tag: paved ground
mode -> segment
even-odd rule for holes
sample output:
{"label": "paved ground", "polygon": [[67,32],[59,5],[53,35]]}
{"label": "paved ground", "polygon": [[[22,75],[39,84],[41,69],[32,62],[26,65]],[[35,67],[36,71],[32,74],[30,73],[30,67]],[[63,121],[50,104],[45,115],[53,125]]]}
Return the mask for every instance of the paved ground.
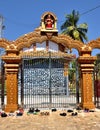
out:
{"label": "paved ground", "polygon": [[[19,116],[14,116],[0,117],[0,130],[100,130],[100,110],[96,109],[95,112],[87,112],[81,111],[81,113],[78,113],[78,116],[71,116],[71,113],[69,113],[68,114],[66,110],[58,110],[55,112],[48,111],[50,112],[50,115],[41,115],[40,113],[37,115],[29,114],[28,116],[26,111],[25,111],[23,116],[17,117]],[[61,113],[64,112],[68,115],[66,116],[60,116],[60,112]]]}

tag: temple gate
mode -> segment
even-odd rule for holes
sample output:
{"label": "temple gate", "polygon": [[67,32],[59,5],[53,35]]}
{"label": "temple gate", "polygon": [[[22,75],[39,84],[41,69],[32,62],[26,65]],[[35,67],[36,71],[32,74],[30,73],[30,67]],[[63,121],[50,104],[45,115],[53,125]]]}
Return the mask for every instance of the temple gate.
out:
{"label": "temple gate", "polygon": [[[56,49],[56,53],[60,52],[65,54],[65,50],[67,49],[70,50],[73,48],[77,49],[79,53],[79,58],[78,56],[77,60],[79,64],[80,72],[80,82],[79,86],[81,90],[81,103],[80,103],[83,108],[87,108],[91,109],[96,107],[95,106],[93,99],[93,79],[94,65],[94,61],[98,58],[95,56],[91,56],[91,53],[94,48],[100,48],[100,38],[96,40],[90,41],[89,43],[85,44],[79,41],[75,40],[74,40],[70,37],[66,35],[60,34],[58,34],[57,25],[57,20],[56,15],[50,12],[47,12],[43,14],[41,18],[41,23],[40,27],[36,28],[33,32],[31,32],[20,37],[14,41],[9,41],[5,39],[0,39],[0,47],[4,48],[6,50],[6,54],[2,56],[2,59],[5,63],[5,67],[6,81],[7,101],[6,105],[5,106],[5,111],[14,111],[18,109],[18,79],[19,69],[22,62],[24,62],[24,69],[25,69],[27,65],[26,60],[24,57],[22,57],[23,52],[26,52],[22,49],[33,47],[31,48],[34,53],[37,51],[41,51],[39,50],[37,50],[37,42],[39,46],[40,45],[44,42],[46,41],[45,48],[46,51],[49,52],[49,50],[55,48],[55,46],[54,46],[50,48],[50,45],[48,43],[48,41],[50,41],[54,43],[59,47],[57,48]],[[65,65],[66,57],[66,56],[63,57],[64,61],[63,63],[65,67],[68,65]],[[64,76],[68,75],[67,71],[64,71]],[[34,62],[31,58],[31,62],[35,64],[36,62],[37,61]],[[23,103],[23,97],[21,97],[22,101]],[[47,89],[50,91],[53,91],[51,90]],[[63,79],[60,80],[63,81]]]}

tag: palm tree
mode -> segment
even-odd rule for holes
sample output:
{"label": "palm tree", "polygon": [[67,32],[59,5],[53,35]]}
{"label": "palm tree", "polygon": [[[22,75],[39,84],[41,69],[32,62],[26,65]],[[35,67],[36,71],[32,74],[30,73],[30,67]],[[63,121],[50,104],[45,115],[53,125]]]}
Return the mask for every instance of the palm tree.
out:
{"label": "palm tree", "polygon": [[86,23],[80,24],[78,26],[78,20],[79,22],[80,15],[78,11],[76,12],[74,9],[71,14],[67,14],[65,18],[66,18],[66,21],[62,24],[61,29],[63,34],[66,34],[70,36],[75,40],[78,40],[84,42],[85,39],[87,42],[88,39],[86,35],[87,31],[88,31],[88,27]]}

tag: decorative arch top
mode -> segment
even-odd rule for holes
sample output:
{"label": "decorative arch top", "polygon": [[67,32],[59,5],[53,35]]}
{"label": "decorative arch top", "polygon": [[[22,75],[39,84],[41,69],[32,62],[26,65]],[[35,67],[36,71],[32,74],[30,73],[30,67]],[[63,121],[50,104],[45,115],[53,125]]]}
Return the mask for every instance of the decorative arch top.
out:
{"label": "decorative arch top", "polygon": [[32,32],[31,32],[22,36],[15,40],[15,43],[14,43],[17,47],[17,48],[19,51],[23,48],[27,47],[29,48],[32,44],[39,43],[41,44],[42,42],[47,41],[48,41],[48,40],[58,44],[60,44],[64,46],[66,48],[72,49],[73,48],[77,49],[79,53],[82,49],[82,47],[85,45],[81,42],[76,40],[73,40],[70,36],[62,34],[59,34],[55,36],[56,35],[52,35],[51,38],[47,38],[49,37],[46,35],[41,35],[41,27],[38,28],[34,30],[36,31]]}
{"label": "decorative arch top", "polygon": [[[92,50],[95,48],[96,48],[100,49],[100,38],[99,38],[95,40],[90,41],[90,42],[85,44],[79,41],[75,40],[73,40],[70,36],[62,34],[58,34],[57,25],[57,18],[55,14],[51,12],[45,12],[41,17],[41,26],[40,26],[37,28],[32,32],[26,34],[20,37],[14,41],[10,41],[3,38],[0,39],[0,47],[1,47],[8,51],[9,50],[14,50],[19,51],[25,47],[29,47],[33,44],[38,43],[36,42],[41,43],[45,41],[51,41],[62,45],[66,48],[72,49],[73,48],[77,49],[77,50],[79,53],[81,55],[89,53],[90,56]],[[47,17],[51,18],[51,19],[53,26],[49,25],[47,28],[46,21],[49,18]]]}

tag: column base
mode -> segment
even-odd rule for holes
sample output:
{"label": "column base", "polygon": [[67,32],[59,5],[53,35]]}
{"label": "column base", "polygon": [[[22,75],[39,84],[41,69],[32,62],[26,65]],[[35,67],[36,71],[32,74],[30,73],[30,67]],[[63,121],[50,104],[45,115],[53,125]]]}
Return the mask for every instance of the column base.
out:
{"label": "column base", "polygon": [[18,104],[8,104],[6,105],[4,110],[7,112],[9,112],[13,111],[13,112],[17,110],[18,110]]}
{"label": "column base", "polygon": [[94,103],[83,103],[81,104],[83,109],[85,108],[90,109],[94,109],[95,107]]}

